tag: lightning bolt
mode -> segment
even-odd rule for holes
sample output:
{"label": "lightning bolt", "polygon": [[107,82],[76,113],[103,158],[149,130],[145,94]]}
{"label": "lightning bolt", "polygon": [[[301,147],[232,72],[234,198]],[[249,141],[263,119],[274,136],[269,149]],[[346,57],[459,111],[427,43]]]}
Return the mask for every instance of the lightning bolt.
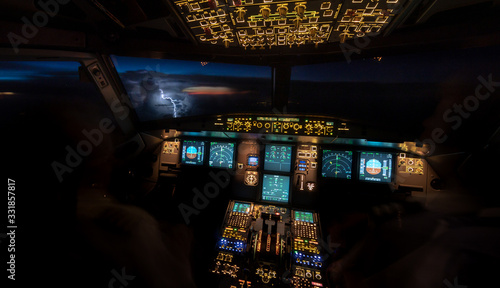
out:
{"label": "lightning bolt", "polygon": [[177,116],[177,109],[176,105],[171,97],[165,95],[162,89],[159,89],[161,93],[161,98],[166,100],[170,100],[170,101],[173,105],[174,114],[174,118],[178,117]]}

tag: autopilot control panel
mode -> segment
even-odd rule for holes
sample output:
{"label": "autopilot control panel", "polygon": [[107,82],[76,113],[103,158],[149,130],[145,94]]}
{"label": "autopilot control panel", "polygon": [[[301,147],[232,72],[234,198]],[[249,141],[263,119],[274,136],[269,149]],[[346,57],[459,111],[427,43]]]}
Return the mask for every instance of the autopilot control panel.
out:
{"label": "autopilot control panel", "polygon": [[278,205],[239,201],[230,201],[226,213],[216,246],[216,251],[210,271],[217,279],[219,287],[328,287],[324,271],[324,260],[326,253],[322,247],[322,236],[319,215],[313,211],[297,210]]}

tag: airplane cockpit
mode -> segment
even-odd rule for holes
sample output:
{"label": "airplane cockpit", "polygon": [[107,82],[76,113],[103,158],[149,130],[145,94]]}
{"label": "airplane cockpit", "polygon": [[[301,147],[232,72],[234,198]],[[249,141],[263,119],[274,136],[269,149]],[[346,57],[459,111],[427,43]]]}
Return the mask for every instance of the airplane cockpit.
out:
{"label": "airplane cockpit", "polygon": [[399,287],[482,287],[495,283],[500,261],[500,197],[496,187],[496,165],[500,160],[500,58],[499,1],[357,0],[221,0],[4,1],[1,6],[0,95],[3,139],[2,157],[7,185],[7,218],[0,237],[8,287],[24,287],[30,280],[57,287],[218,287],[223,288],[298,287],[304,288]]}

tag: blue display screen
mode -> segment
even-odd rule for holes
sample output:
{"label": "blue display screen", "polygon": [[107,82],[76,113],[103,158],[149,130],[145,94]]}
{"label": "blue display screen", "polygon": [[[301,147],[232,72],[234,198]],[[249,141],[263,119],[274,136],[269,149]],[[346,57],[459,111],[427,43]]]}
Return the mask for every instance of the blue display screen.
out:
{"label": "blue display screen", "polygon": [[360,165],[359,174],[359,179],[363,181],[378,182],[388,183],[392,181],[392,166],[393,158],[391,153],[371,152],[361,152],[359,161]]}
{"label": "blue display screen", "polygon": [[259,157],[257,156],[255,156],[251,155],[253,156],[248,156],[248,158],[247,165],[252,167],[256,167],[259,166]]}
{"label": "blue display screen", "polygon": [[181,162],[182,164],[197,165],[203,165],[204,160],[205,148],[205,142],[203,141],[184,140],[183,143]]}

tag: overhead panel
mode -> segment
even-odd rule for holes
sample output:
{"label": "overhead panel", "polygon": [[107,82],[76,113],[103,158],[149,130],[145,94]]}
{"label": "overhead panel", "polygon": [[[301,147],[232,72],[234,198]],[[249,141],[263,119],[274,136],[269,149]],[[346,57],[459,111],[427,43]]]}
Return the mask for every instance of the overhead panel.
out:
{"label": "overhead panel", "polygon": [[374,37],[384,30],[398,13],[402,11],[405,0],[336,0],[328,1],[320,0],[298,1],[268,0],[181,0],[174,3],[176,7],[199,43],[203,44],[254,49],[269,49],[280,46],[292,48],[307,45],[317,47],[323,43],[338,42],[342,43],[350,39],[361,37]]}

